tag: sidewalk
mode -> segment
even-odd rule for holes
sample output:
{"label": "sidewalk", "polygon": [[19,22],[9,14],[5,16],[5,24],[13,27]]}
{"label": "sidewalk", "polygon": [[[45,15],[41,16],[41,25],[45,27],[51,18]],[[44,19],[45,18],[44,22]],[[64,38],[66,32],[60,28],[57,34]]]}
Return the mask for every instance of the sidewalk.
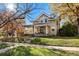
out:
{"label": "sidewalk", "polygon": [[63,47],[57,46],[53,46],[41,45],[32,44],[24,43],[15,43],[7,42],[3,42],[11,45],[15,45],[4,49],[1,49],[0,52],[1,53],[8,51],[10,49],[15,48],[19,46],[25,46],[25,47],[29,46],[34,47],[42,48],[55,49],[61,50],[74,51],[79,51],[79,47]]}

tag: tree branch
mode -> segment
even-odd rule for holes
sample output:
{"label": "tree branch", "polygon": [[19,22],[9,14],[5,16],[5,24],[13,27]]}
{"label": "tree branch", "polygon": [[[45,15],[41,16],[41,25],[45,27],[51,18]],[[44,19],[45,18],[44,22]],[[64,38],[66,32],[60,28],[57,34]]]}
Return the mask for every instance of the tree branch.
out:
{"label": "tree branch", "polygon": [[68,3],[67,4],[67,5],[74,14],[76,14],[76,12],[72,9]]}

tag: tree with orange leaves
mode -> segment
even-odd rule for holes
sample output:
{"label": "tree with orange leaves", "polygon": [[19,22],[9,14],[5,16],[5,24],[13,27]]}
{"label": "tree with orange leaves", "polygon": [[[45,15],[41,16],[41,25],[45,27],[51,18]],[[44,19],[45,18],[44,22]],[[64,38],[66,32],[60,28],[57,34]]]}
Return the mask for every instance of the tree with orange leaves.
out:
{"label": "tree with orange leaves", "polygon": [[[7,35],[12,36],[16,35],[15,34],[15,31],[18,36],[18,34],[21,35],[24,33],[24,29],[23,24],[21,21],[21,18],[19,21],[13,22],[9,22],[3,27],[5,28],[3,28]],[[24,20],[23,19],[23,21],[24,21]]]}

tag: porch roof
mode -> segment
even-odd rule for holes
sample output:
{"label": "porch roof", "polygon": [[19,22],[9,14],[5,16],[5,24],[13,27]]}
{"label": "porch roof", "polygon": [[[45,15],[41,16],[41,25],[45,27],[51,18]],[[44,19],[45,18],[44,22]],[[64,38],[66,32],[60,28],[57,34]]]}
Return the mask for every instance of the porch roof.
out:
{"label": "porch roof", "polygon": [[33,25],[36,26],[51,26],[48,24],[36,24],[38,25]]}

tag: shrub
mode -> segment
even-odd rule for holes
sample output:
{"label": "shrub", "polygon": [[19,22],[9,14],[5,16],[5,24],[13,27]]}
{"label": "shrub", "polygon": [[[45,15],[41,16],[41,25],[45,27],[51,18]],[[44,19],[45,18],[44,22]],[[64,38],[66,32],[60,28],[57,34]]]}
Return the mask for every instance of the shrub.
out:
{"label": "shrub", "polygon": [[0,49],[8,47],[8,45],[6,44],[0,44]]}
{"label": "shrub", "polygon": [[69,24],[64,25],[60,30],[59,28],[58,35],[61,36],[76,36],[77,34],[77,27],[74,25],[67,23]]}
{"label": "shrub", "polygon": [[31,43],[40,44],[41,40],[41,38],[35,38],[31,40]]}
{"label": "shrub", "polygon": [[47,45],[46,41],[47,43],[48,41],[49,40],[39,37],[41,38],[35,38],[31,40],[31,43],[36,44],[40,44]]}

